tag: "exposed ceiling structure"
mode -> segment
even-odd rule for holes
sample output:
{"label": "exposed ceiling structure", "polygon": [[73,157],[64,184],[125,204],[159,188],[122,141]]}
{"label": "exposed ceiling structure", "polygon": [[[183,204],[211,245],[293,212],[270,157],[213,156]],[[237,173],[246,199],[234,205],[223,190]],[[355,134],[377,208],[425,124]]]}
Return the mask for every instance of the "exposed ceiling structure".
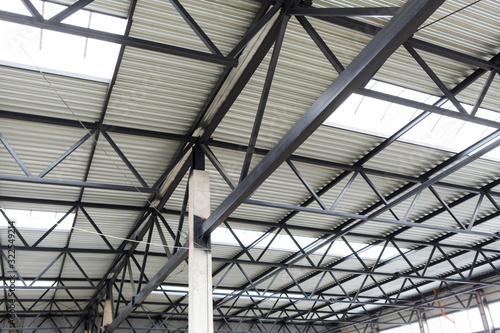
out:
{"label": "exposed ceiling structure", "polygon": [[[203,223],[199,232],[212,235],[215,332],[331,332],[348,329],[363,332],[375,325],[398,325],[415,320],[420,311],[437,312],[470,307],[480,290],[498,297],[500,257],[500,158],[494,158],[500,144],[499,97],[500,8],[494,0],[359,0],[345,1],[167,0],[53,0],[68,7],[50,15],[42,12],[37,1],[22,0],[27,14],[0,10],[0,21],[114,43],[121,46],[110,82],[41,68],[35,63],[23,67],[3,62],[0,66],[0,244],[3,287],[0,308],[2,330],[79,332],[100,327],[104,298],[113,294],[114,321],[105,331],[187,331],[187,180],[194,165],[210,171],[211,214]],[[68,24],[64,20],[85,10],[127,20],[124,35]],[[47,227],[22,225],[15,218],[20,211],[53,212],[58,217]],[[359,131],[356,123],[338,124],[329,117],[342,109],[365,121],[380,111],[383,119],[372,120],[373,128]],[[375,88],[385,84],[425,96],[419,99]],[[15,304],[16,329],[8,325],[11,304]],[[424,141],[405,140],[407,134],[423,131]],[[444,141],[463,141],[460,147],[443,148]],[[354,108],[345,104],[355,95],[360,102]],[[380,125],[395,128],[388,134],[381,134]]]}

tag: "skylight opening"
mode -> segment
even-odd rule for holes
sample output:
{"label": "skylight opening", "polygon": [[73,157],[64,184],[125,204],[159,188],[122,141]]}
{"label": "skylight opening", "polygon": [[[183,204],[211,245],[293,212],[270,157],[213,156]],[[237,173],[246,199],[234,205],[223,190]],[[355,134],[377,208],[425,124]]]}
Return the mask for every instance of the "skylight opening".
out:
{"label": "skylight opening", "polygon": [[[58,283],[54,280],[36,280],[38,281],[30,280],[24,280],[24,284],[22,280],[16,280],[16,287],[22,287],[22,289],[31,289],[29,288],[36,289],[40,289],[53,287],[57,286]],[[53,291],[56,289],[51,289],[49,290]]]}
{"label": "skylight opening", "polygon": [[[264,292],[258,293],[253,290],[249,290],[239,296],[240,299],[249,299],[258,300],[271,299],[275,299],[279,302],[289,302],[288,298],[297,299],[303,299],[305,295],[298,293],[286,293],[286,295],[273,293],[269,292]],[[189,287],[164,285],[156,288],[156,290],[152,292],[152,294],[161,295],[165,293],[170,296],[179,296],[184,297],[188,295],[189,291]],[[229,296],[232,296],[239,293],[239,291],[233,289],[223,288],[215,288],[212,293],[214,299],[222,299]]]}
{"label": "skylight opening", "polygon": [[[353,93],[323,124],[387,138],[399,130],[423,111]],[[409,131],[398,140],[411,143],[453,152],[460,152],[496,130],[493,128],[436,114],[431,114]],[[364,88],[430,105],[438,101],[439,97],[375,80],[371,80]],[[478,117],[496,121],[500,121],[500,115],[496,112],[479,107],[477,114]],[[495,149],[483,156],[485,158],[500,161],[500,149]],[[439,107],[458,112],[450,101],[448,101]],[[470,112],[474,106],[461,103],[465,110]]]}
{"label": "skylight opening", "polygon": [[[274,250],[290,252],[296,252],[300,250],[289,235],[281,234],[274,239],[272,234],[265,236],[264,232],[239,229],[231,229],[246,248],[257,240],[261,239],[255,246],[255,248],[262,249],[269,245],[269,250]],[[349,244],[353,250],[357,252],[360,258],[367,260],[377,260],[384,246],[375,245],[370,247],[368,244],[350,241]],[[239,246],[238,242],[233,236],[229,229],[222,227],[218,227],[211,235],[211,244],[218,245]],[[327,256],[332,257],[343,257],[354,254],[345,242],[341,240],[336,240],[328,251]],[[295,240],[303,250],[305,248],[316,240],[317,238],[301,236],[294,236]],[[398,250],[387,245],[381,257],[381,260],[386,260],[398,254]],[[313,253],[317,255],[323,255],[329,246],[325,246]],[[409,249],[402,248],[401,251],[405,252]]]}
{"label": "skylight opening", "polygon": [[[4,211],[10,220],[14,221],[15,226],[18,230],[41,231],[46,231],[53,227],[58,221],[64,217],[65,213],[57,212],[36,211],[28,210],[21,210],[5,209]],[[63,219],[53,231],[54,232],[68,232],[71,230],[75,216],[75,214],[71,213]],[[0,229],[8,229],[8,222],[2,215],[0,219]]]}
{"label": "skylight opening", "polygon": [[[0,64],[69,76],[74,76],[94,80],[107,82],[112,77],[121,45],[27,26],[0,21],[0,43],[2,50],[0,54]],[[85,10],[80,10],[61,22],[63,23],[123,35],[126,25],[126,20],[121,18]],[[46,20],[50,18],[67,7],[38,0],[31,1]],[[1,0],[0,5],[0,10],[26,15],[30,15],[20,0]]]}

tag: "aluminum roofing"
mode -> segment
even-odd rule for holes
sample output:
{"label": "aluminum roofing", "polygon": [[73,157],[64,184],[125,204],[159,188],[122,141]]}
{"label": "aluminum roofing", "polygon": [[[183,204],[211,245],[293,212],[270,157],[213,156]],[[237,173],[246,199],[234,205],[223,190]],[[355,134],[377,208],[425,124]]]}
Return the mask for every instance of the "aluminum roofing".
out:
{"label": "aluminum roofing", "polygon": [[[491,236],[499,231],[497,194],[481,197],[498,178],[499,161],[481,158],[442,178],[430,189],[424,189],[414,203],[415,194],[375,217],[365,217],[384,207],[383,200],[391,201],[467,158],[467,155],[440,169],[443,164],[457,153],[398,140],[368,159],[363,159],[387,139],[379,136],[322,124],[288,159],[300,174],[299,178],[286,162],[277,168],[250,197],[252,201],[241,204],[221,227],[266,232],[277,239],[306,238],[310,244],[279,250],[279,241],[269,248],[259,245],[246,248],[213,241],[213,282],[228,295],[214,297],[214,302],[229,318],[281,318],[300,321],[307,312],[315,313],[320,326],[322,319],[341,321],[344,313],[361,321],[367,317],[359,302],[366,301],[365,309],[377,310],[384,297],[397,297],[400,288],[402,302],[419,302],[420,291],[428,295],[444,280],[481,280],[498,266],[498,245]],[[179,224],[189,171],[184,175],[161,211],[166,222],[159,220],[147,245],[148,234],[137,244],[135,227],[158,202],[154,185],[188,142],[198,143],[196,128],[210,122],[218,109],[209,105],[226,97],[236,80],[222,65],[126,45],[112,84],[0,65],[0,108],[1,114],[0,132],[34,176],[40,173],[94,127],[96,133],[45,176],[53,180],[51,185],[0,180],[0,208],[66,212],[75,204],[78,212],[71,231],[53,231],[38,246],[46,251],[32,248],[45,231],[20,230],[27,244],[20,245],[17,270],[27,280],[36,278],[55,258],[59,259],[41,276],[41,280],[63,282],[76,300],[71,306],[85,312],[107,281],[108,274],[130,247],[138,245],[129,260],[135,282],[141,277],[140,266],[145,262],[143,287],[169,260],[164,250],[163,239],[173,252],[187,240],[187,216],[181,228]],[[297,20],[293,16],[288,23],[250,169],[254,167],[339,75]],[[497,53],[499,7],[487,0],[474,3],[470,1],[446,1],[411,38],[487,61]],[[206,143],[234,183],[238,183],[272,53],[272,46]],[[224,56],[230,53],[251,26],[262,5],[259,1],[189,1],[180,1]],[[206,53],[211,52],[168,1],[137,0],[129,36]],[[336,18],[307,18],[344,66],[348,65],[372,38],[370,34],[343,25],[354,22],[382,27],[391,19],[384,17]],[[437,96],[443,94],[405,49],[400,47],[373,78]],[[188,303],[185,293],[174,289],[187,286],[187,264],[183,261],[161,285],[172,290],[165,295],[153,292],[143,304],[147,314],[170,311]],[[479,67],[415,48],[450,90]],[[302,254],[358,222],[344,237],[350,244],[366,248],[358,253]],[[211,184],[211,211],[220,206],[232,191],[209,158],[205,158]],[[370,7],[401,6],[405,1],[315,1],[313,7]],[[95,1],[85,9],[128,18],[129,1]],[[0,175],[21,177],[25,174],[5,147],[0,146]],[[458,95],[459,101],[473,105],[486,81],[487,73]],[[388,248],[399,246],[402,252],[377,261],[368,251],[389,241]],[[498,112],[498,78],[495,79],[481,106]],[[133,295],[127,268],[122,294],[128,303]],[[70,301],[62,288],[47,295],[56,299],[59,306]],[[18,290],[21,298],[35,299],[44,293],[38,289]],[[60,186],[57,181],[90,182],[95,186]],[[251,297],[256,288],[274,293],[271,298]],[[334,212],[323,211],[310,192],[317,193],[327,209],[335,204]],[[409,276],[414,273],[408,261],[420,271],[430,264],[424,278]],[[458,230],[461,222],[467,227],[475,214],[477,222],[470,230]],[[33,307],[33,316],[51,302],[46,300]],[[348,305],[347,298],[355,296],[364,282],[359,299]],[[3,228],[0,243],[4,247],[9,243]],[[262,42],[262,35],[250,41],[252,47]],[[120,272],[113,292],[117,293],[122,277]],[[217,83],[226,78],[226,86],[220,91]],[[240,290],[247,290],[248,294],[232,299]],[[410,286],[409,280],[418,284],[419,292]],[[183,311],[171,315],[184,320]],[[127,306],[120,298],[119,312]],[[133,316],[144,316],[139,307]],[[267,275],[273,270],[280,272],[275,277]],[[105,138],[107,133],[118,150]],[[135,175],[132,165],[144,182]]]}

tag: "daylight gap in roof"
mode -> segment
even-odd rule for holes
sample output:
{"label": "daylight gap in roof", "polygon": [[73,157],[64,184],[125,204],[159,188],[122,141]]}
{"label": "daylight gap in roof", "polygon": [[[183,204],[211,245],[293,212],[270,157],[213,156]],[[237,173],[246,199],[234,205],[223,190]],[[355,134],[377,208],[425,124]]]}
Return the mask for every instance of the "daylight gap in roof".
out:
{"label": "daylight gap in roof", "polygon": [[[388,102],[357,94],[353,94],[325,121],[324,125],[342,128],[354,131],[388,138],[424,111]],[[401,137],[400,141],[453,152],[459,152],[495,131],[494,128],[436,114],[431,114]],[[371,80],[364,88],[431,105],[438,101],[440,97],[379,81]],[[479,107],[477,117],[498,121],[500,117],[499,113]],[[483,156],[483,158],[500,161],[500,149],[495,149]],[[455,110],[451,102],[446,102],[440,107],[449,110]],[[472,110],[473,106],[461,103],[468,113]]]}
{"label": "daylight gap in roof", "polygon": [[[386,260],[399,254],[398,250],[390,246],[386,246],[385,251],[383,246],[373,246],[367,247],[369,244],[350,241],[349,244],[358,254],[363,260],[376,260],[382,251],[384,251],[380,260]],[[211,242],[215,245],[239,246],[238,242],[227,228],[219,227],[211,234]],[[273,250],[289,252],[297,252],[299,249],[289,235],[283,234],[279,234],[272,242],[269,246],[269,250]],[[248,246],[265,234],[265,232],[231,228],[244,246]],[[327,256],[332,257],[344,257],[353,254],[345,242],[339,240],[334,242],[333,246],[328,251]],[[310,244],[317,240],[316,238],[304,236],[294,236],[295,239],[302,248],[306,248]],[[273,235],[271,234],[261,240],[254,248],[263,249],[273,240]],[[322,247],[313,254],[322,255],[326,252],[327,246]],[[409,249],[404,248],[399,249],[405,253]]]}
{"label": "daylight gap in roof", "polygon": [[[63,218],[66,212],[49,212],[45,211],[23,210],[5,209],[4,211],[10,220],[14,222],[16,228],[20,230],[46,231],[53,227],[57,222]],[[73,222],[75,218],[75,213],[71,213],[63,219],[53,231],[54,232],[69,232],[72,228]],[[8,228],[8,222],[0,214],[0,230]]]}
{"label": "daylight gap in roof", "polygon": [[[0,20],[0,43],[2,51],[0,55],[0,65],[34,70],[61,75],[76,77],[98,81],[109,82],[113,74],[121,45],[72,35],[6,22]],[[80,10],[61,22],[63,23],[117,34],[123,34],[126,26],[126,19],[85,10]],[[38,0],[32,0],[33,4],[45,19],[49,19],[67,7]],[[30,15],[20,0],[0,0],[0,10],[26,15]]]}

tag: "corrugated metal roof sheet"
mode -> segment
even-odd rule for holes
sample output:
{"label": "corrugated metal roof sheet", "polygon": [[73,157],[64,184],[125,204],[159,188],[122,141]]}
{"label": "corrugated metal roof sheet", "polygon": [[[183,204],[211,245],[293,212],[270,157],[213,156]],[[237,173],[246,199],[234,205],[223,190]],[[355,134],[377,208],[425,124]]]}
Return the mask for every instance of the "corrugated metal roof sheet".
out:
{"label": "corrugated metal roof sheet", "polygon": [[108,85],[105,83],[46,73],[42,74],[36,71],[0,66],[0,74],[3,78],[0,83],[0,108],[4,110],[68,119],[94,122],[98,120],[103,104]]}
{"label": "corrugated metal roof sheet", "polygon": [[[119,72],[107,110],[105,121],[110,124],[120,126],[125,126],[178,134],[186,134],[191,126],[212,89],[222,69],[220,66],[180,57],[160,54],[153,52],[128,47],[125,52]],[[168,93],[173,90],[177,91],[174,93]]]}

